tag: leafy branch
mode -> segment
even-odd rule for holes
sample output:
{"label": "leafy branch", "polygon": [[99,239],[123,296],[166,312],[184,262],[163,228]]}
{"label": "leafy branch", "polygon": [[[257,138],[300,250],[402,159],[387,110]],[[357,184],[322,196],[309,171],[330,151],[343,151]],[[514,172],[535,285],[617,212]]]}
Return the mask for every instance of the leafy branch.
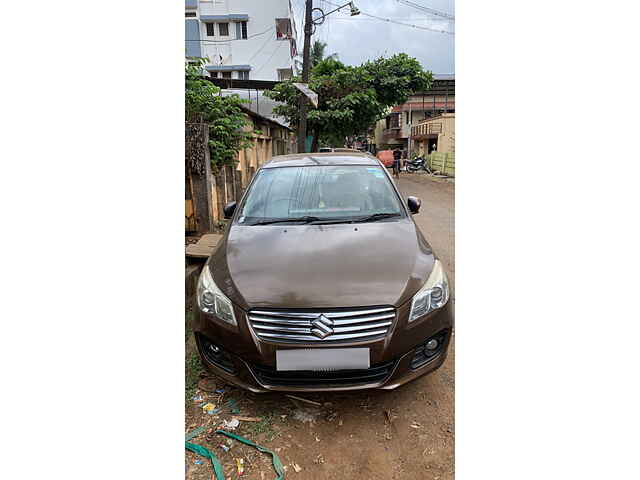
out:
{"label": "leafy branch", "polygon": [[203,123],[208,125],[209,131],[209,139],[208,143],[212,166],[214,170],[226,165],[234,165],[238,151],[250,147],[253,134],[250,128],[246,113],[242,110],[242,105],[249,102],[236,95],[222,96],[218,87],[201,75],[207,59],[203,58],[191,58],[191,63],[185,64],[185,119],[187,123]]}

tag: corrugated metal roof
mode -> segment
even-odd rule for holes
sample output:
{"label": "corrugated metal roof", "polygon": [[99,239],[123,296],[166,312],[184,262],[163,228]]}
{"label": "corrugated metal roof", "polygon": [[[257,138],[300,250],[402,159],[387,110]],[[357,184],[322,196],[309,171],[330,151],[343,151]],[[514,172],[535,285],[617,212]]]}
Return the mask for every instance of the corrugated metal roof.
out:
{"label": "corrugated metal roof", "polygon": [[270,122],[276,124],[281,127],[285,128],[291,131],[294,131],[290,127],[277,120],[273,118],[269,118],[257,113],[252,109],[245,105],[241,105],[241,108],[251,116],[256,117],[264,121]]}
{"label": "corrugated metal roof", "polygon": [[455,74],[433,74],[434,81],[435,80],[455,80]]}

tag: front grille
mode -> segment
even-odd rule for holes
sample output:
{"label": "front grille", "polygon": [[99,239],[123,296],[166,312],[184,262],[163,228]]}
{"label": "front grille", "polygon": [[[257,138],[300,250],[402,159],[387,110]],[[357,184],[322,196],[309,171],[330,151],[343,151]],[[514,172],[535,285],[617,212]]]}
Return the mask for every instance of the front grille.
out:
{"label": "front grille", "polygon": [[307,310],[251,310],[248,315],[249,323],[258,337],[263,340],[276,342],[293,343],[304,343],[354,341],[369,341],[384,338],[390,329],[396,314],[394,307],[370,307],[361,309]]}
{"label": "front grille", "polygon": [[368,369],[329,371],[278,371],[271,367],[256,365],[252,365],[251,367],[257,379],[262,385],[271,386],[298,386],[302,387],[325,386],[338,386],[372,384],[381,382],[387,379],[393,370],[394,362],[392,361],[382,364],[374,365]]}

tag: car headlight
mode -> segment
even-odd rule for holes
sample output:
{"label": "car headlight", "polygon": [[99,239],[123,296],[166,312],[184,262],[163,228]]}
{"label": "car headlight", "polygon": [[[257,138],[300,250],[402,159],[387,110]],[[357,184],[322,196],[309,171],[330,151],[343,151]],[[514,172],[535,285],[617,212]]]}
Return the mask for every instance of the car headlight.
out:
{"label": "car headlight", "polygon": [[439,260],[435,260],[433,269],[426,283],[413,297],[411,309],[409,317],[410,322],[444,306],[447,302],[449,297],[448,279],[441,263]]}
{"label": "car headlight", "polygon": [[226,295],[217,287],[212,278],[208,264],[205,264],[198,281],[197,294],[197,302],[198,306],[202,312],[215,315],[221,320],[232,325],[237,326],[232,304]]}

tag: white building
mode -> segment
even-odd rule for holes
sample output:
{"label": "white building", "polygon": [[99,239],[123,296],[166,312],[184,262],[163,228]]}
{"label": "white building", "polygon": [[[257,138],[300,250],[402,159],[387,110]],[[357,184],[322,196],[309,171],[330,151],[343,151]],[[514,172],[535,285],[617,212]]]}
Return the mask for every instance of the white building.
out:
{"label": "white building", "polygon": [[290,0],[185,0],[185,25],[186,57],[205,57],[209,59],[206,68],[212,77],[259,80],[286,80],[298,71],[294,60],[297,55],[296,38],[297,34]]}

